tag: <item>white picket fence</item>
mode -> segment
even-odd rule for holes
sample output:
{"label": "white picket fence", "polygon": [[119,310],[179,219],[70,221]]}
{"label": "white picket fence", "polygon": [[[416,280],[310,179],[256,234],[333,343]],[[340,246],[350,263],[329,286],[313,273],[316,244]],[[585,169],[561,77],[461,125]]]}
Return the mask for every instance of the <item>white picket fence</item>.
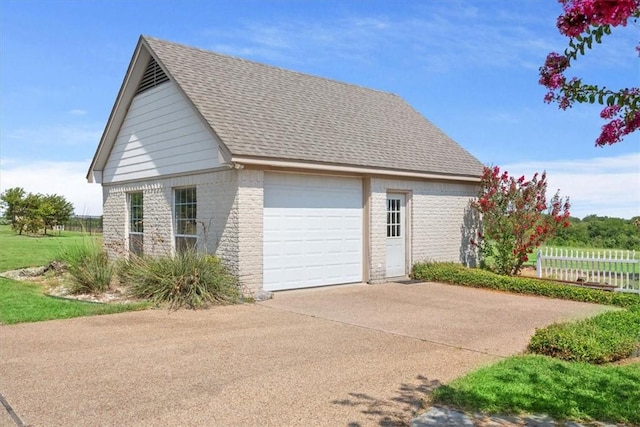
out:
{"label": "white picket fence", "polygon": [[538,278],[550,278],[578,283],[608,285],[614,286],[616,291],[640,293],[640,260],[636,258],[636,251],[611,250],[587,251],[545,247],[538,250],[536,270]]}

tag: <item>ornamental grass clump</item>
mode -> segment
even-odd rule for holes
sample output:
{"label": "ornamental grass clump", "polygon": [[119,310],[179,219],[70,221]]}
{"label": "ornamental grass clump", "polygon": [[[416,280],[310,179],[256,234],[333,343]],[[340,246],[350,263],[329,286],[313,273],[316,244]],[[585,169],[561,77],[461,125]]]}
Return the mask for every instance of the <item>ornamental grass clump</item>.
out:
{"label": "ornamental grass clump", "polygon": [[130,296],[150,300],[157,304],[168,304],[170,310],[185,308],[197,309],[216,304],[229,304],[241,302],[242,296],[236,279],[230,275],[217,257],[192,251],[184,251],[173,256],[157,257],[141,257],[133,256],[121,266],[119,274],[120,279]]}
{"label": "ornamental grass clump", "polygon": [[116,273],[116,267],[109,259],[107,255],[95,241],[90,240],[86,240],[81,243],[64,249],[60,252],[59,257],[65,265],[72,279],[69,286],[69,291],[71,294],[100,293],[105,291],[109,288]]}

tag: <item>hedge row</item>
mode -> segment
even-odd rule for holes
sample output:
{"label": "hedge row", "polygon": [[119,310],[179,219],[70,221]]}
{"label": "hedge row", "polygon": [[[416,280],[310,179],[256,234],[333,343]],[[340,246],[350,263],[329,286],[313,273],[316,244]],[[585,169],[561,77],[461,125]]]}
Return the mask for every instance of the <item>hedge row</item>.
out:
{"label": "hedge row", "polygon": [[412,269],[412,279],[441,282],[477,288],[484,288],[524,294],[542,296],[554,298],[616,306],[626,308],[640,306],[640,295],[636,294],[611,292],[562,284],[531,278],[507,276],[500,275],[484,270],[468,268],[456,263],[424,262],[415,263]]}
{"label": "hedge row", "polygon": [[537,329],[528,346],[528,350],[533,353],[542,354],[569,361],[575,361],[598,364],[612,362],[630,357],[640,352],[640,310],[623,310],[619,311],[604,313],[589,319],[563,324],[553,324],[545,328]]}

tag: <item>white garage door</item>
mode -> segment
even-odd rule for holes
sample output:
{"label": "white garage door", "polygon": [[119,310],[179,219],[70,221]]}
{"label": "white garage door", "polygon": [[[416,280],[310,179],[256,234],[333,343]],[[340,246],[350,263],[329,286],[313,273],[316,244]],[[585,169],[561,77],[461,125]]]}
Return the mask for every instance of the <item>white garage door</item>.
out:
{"label": "white garage door", "polygon": [[265,290],[279,290],[358,282],[362,281],[362,183],[360,179],[294,174],[264,173],[264,218],[263,277]]}

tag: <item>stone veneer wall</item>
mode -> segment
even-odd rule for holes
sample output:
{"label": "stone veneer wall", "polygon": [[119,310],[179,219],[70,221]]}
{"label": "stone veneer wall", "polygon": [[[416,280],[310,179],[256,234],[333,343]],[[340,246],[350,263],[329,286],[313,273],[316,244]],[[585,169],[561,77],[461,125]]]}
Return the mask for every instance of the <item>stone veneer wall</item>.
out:
{"label": "stone veneer wall", "polygon": [[255,170],[240,170],[238,177],[237,209],[238,213],[237,239],[237,259],[240,283],[253,292],[262,291],[263,281],[263,228],[264,186],[264,172]]}
{"label": "stone veneer wall", "polygon": [[469,244],[469,239],[474,236],[477,229],[477,220],[469,206],[470,202],[477,194],[477,186],[473,184],[399,180],[371,178],[370,243],[370,281],[374,283],[384,281],[386,270],[386,192],[405,192],[407,196],[407,205],[406,214],[410,219],[411,234],[407,242],[410,246],[410,258],[407,263],[407,274],[409,274],[411,265],[418,261],[452,261],[470,265],[476,264],[476,252]]}
{"label": "stone veneer wall", "polygon": [[198,247],[220,257],[231,273],[238,277],[242,286],[249,290],[256,291],[262,288],[262,243],[263,175],[262,171],[240,170],[223,171],[145,181],[137,183],[113,184],[103,186],[104,213],[103,236],[105,248],[112,257],[125,255],[128,251],[128,222],[127,193],[143,191],[144,217],[144,254],[158,256],[172,254],[174,249],[173,222],[173,188],[196,186],[197,192]]}

